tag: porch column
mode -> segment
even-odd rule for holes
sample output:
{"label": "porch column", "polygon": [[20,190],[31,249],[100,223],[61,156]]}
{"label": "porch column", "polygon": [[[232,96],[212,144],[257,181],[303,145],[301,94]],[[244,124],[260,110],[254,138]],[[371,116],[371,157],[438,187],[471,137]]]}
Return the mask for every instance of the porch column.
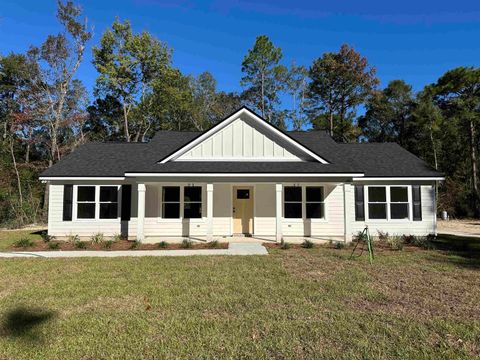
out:
{"label": "porch column", "polygon": [[207,241],[212,241],[213,239],[213,184],[209,183],[207,185]]}
{"label": "porch column", "polygon": [[276,184],[276,237],[276,241],[281,243],[282,239],[282,188],[282,184]]}
{"label": "porch column", "polygon": [[355,203],[351,201],[353,200],[352,189],[352,185],[344,182],[343,187],[343,197],[344,219],[344,242],[351,242],[352,240],[351,222],[352,220],[351,216],[348,216],[354,211]]}
{"label": "porch column", "polygon": [[139,182],[138,187],[138,197],[137,220],[137,235],[136,237],[137,241],[143,241],[144,239],[144,229],[145,207],[145,196],[146,188],[145,184]]}

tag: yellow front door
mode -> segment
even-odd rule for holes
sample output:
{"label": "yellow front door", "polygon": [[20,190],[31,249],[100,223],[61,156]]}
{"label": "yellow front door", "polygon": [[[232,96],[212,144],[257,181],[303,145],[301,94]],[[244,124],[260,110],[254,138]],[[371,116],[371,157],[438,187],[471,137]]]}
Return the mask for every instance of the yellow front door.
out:
{"label": "yellow front door", "polygon": [[253,232],[253,187],[235,186],[233,189],[233,230],[234,234],[244,234],[251,235]]}

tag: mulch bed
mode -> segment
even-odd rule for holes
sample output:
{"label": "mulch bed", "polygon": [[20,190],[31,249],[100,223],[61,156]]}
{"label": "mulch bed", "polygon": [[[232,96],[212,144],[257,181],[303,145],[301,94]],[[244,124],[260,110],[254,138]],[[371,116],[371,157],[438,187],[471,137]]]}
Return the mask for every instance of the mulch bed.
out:
{"label": "mulch bed", "polygon": [[50,249],[48,243],[41,241],[36,241],[34,246],[26,247],[18,247],[12,246],[7,250],[16,251],[53,251],[92,250],[112,251],[121,250],[180,250],[178,249],[187,250],[210,249],[228,249],[228,243],[224,242],[220,242],[214,247],[207,243],[193,243],[190,248],[184,248],[181,243],[170,243],[165,247],[160,247],[158,243],[151,244],[143,243],[138,244],[133,241],[124,240],[114,241],[110,248],[105,248],[105,243],[95,244],[89,241],[83,241],[87,245],[85,249],[79,248],[72,242],[64,241],[51,241],[54,243],[59,243],[59,249]]}

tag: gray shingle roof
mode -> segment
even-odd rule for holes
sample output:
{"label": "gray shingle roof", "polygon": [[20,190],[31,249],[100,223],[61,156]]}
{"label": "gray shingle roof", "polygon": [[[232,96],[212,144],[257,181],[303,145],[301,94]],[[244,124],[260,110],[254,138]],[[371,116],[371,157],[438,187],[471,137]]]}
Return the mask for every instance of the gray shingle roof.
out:
{"label": "gray shingle roof", "polygon": [[193,161],[169,162],[160,165],[158,161],[166,157],[201,134],[197,132],[159,131],[149,143],[108,143],[92,142],[81,146],[56,164],[42,173],[41,177],[62,177],[66,176],[85,177],[103,177],[124,176],[125,172],[182,173],[282,173],[362,173],[369,177],[425,177],[442,175],[431,168],[424,162],[395,143],[338,144],[324,131],[297,132],[289,132],[288,135],[331,163],[323,164],[316,162],[224,162]]}

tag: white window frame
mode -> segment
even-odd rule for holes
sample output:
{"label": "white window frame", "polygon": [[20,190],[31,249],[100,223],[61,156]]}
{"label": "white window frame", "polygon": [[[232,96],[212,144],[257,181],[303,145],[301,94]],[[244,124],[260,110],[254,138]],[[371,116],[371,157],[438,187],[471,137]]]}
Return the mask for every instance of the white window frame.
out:
{"label": "white window frame", "polygon": [[[308,183],[302,184],[284,183],[282,189],[282,216],[283,222],[290,223],[310,221],[311,222],[318,222],[322,223],[324,222],[328,222],[328,206],[327,185],[322,183]],[[323,201],[324,207],[324,218],[306,218],[306,187],[322,187],[324,197]],[[285,187],[302,187],[302,218],[285,218]]]}
{"label": "white window frame", "polygon": [[[206,208],[206,185],[197,183],[162,183],[158,188],[158,215],[157,222],[164,223],[179,223],[184,221],[189,221],[192,223],[200,223],[205,222],[207,213]],[[189,218],[191,219],[184,218],[184,188],[192,186],[201,187],[201,197],[202,195],[201,204],[202,214],[201,218]],[[163,218],[163,198],[162,200],[163,187],[180,187],[180,218]]]}
{"label": "white window frame", "polygon": [[[121,212],[121,191],[119,191],[122,185],[116,184],[104,184],[100,185],[96,184],[75,184],[73,187],[73,204],[72,219],[79,222],[89,222],[93,221],[108,222],[115,222],[119,221],[120,216]],[[109,219],[100,218],[100,187],[116,187],[118,192],[117,201],[117,217]],[[82,203],[95,203],[95,217],[86,219],[87,218],[78,218],[78,187],[95,187],[95,202],[79,202]]]}
{"label": "white window frame", "polygon": [[[114,220],[118,219],[120,211],[120,186],[116,185],[99,185],[98,188],[98,216],[99,220]],[[101,204],[117,204],[117,214],[116,218],[100,218],[100,210]],[[100,196],[102,186],[103,187],[113,187],[117,189],[117,200],[116,202],[108,201],[101,201]]]}
{"label": "white window frame", "polygon": [[[411,185],[400,184],[390,185],[386,185],[376,184],[374,185],[365,185],[365,202],[364,207],[365,215],[365,219],[369,221],[376,222],[408,222],[412,221],[413,212],[412,193],[412,189]],[[384,187],[386,192],[386,219],[378,219],[370,218],[369,209],[369,203],[370,205],[369,196],[369,187]],[[391,209],[390,205],[392,204],[391,199],[391,193],[390,189],[397,187],[407,188],[408,202],[408,217],[403,219],[391,219]],[[400,204],[406,202],[398,202]],[[394,202],[395,205],[397,202]]]}

